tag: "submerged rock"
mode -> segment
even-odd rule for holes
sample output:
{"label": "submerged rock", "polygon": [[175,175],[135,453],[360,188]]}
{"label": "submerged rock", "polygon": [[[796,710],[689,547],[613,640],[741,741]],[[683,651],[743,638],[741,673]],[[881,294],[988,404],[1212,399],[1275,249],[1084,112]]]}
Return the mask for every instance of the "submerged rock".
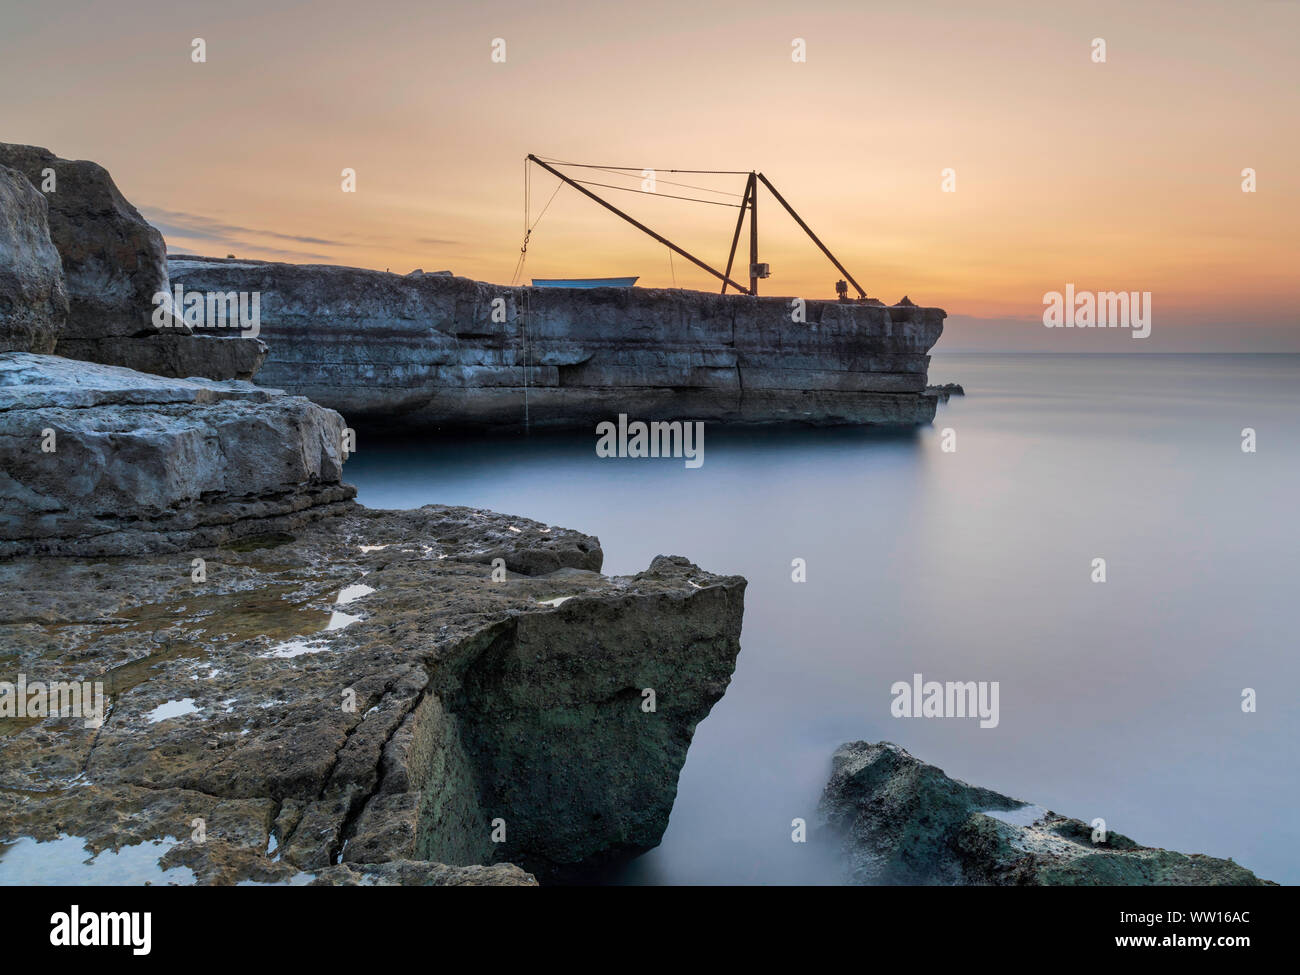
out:
{"label": "submerged rock", "polygon": [[[610,864],[655,846],[663,835],[692,733],[729,684],[739,646],[745,580],[709,574],[682,558],[658,557],[647,571],[629,577],[600,576],[600,543],[590,536],[484,510],[432,506],[400,513],[352,507],[337,518],[220,547],[102,559],[50,558],[0,561],[0,680],[102,682],[108,701],[101,727],[88,727],[82,716],[0,718],[0,844],[37,844],[35,852],[73,847],[72,869],[128,848],[157,863],[160,883],[526,883]],[[205,559],[206,581],[193,581],[192,558]]]}
{"label": "submerged rock", "polygon": [[843,744],[832,757],[832,773],[819,806],[832,835],[840,840],[850,882],[867,885],[1256,885],[1269,884],[1231,861],[1143,846],[1120,834],[1110,831],[1102,842],[1092,842],[1092,828],[1083,822],[951,778],[890,742],[875,744],[860,741]]}
{"label": "submerged rock", "polygon": [[338,414],[302,399],[242,382],[167,379],[122,368],[25,353],[0,353],[0,557],[28,554],[96,555],[181,549],[224,542],[246,535],[293,528],[310,519],[334,514],[356,491],[341,483],[343,420]]}
{"label": "submerged rock", "polygon": [[946,384],[927,386],[924,392],[924,395],[935,398],[943,402],[947,402],[950,396],[964,396],[965,392],[962,385],[955,383],[946,383]]}
{"label": "submerged rock", "polygon": [[0,143],[0,164],[21,172],[48,203],[48,232],[61,260],[69,306],[67,320],[55,348],[34,348],[30,351],[51,352],[70,358],[122,366],[166,376],[251,379],[266,355],[266,346],[256,338],[220,344],[208,336],[196,336],[182,324],[160,331],[153,321],[155,294],[169,292],[166,252],[162,236],[120,192],[109,173],[95,162],[63,160],[42,147]]}
{"label": "submerged rock", "polygon": [[941,335],[945,314],[941,309],[844,302],[766,298],[661,289],[506,287],[439,273],[405,276],[355,268],[171,256],[171,278],[188,289],[259,292],[262,297],[262,334],[272,349],[258,380],[342,411],[352,423],[498,430],[524,427],[526,396],[530,428],[586,427],[625,413],[635,419],[725,422],[729,424],[914,424],[932,421],[937,403],[924,395],[929,350]]}
{"label": "submerged rock", "polygon": [[51,353],[66,321],[68,305],[59,255],[48,236],[47,205],[42,195],[17,171],[0,166],[0,351]]}

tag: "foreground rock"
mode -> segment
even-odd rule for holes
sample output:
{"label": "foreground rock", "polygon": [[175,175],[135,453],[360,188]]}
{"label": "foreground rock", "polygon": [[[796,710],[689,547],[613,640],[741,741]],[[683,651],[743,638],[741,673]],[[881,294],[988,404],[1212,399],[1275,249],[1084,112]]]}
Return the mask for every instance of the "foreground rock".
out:
{"label": "foreground rock", "polygon": [[942,333],[942,309],[808,300],[801,323],[793,321],[792,300],[638,288],[510,288],[442,274],[407,276],[353,268],[172,256],[170,277],[188,290],[258,292],[262,297],[262,332],[272,349],[258,380],[342,411],[353,422],[455,428],[509,428],[530,427],[586,427],[626,412],[632,419],[712,421],[734,424],[918,424],[933,420],[937,401],[924,395],[929,350]]}
{"label": "foreground rock", "polygon": [[166,379],[121,368],[25,353],[1,353],[0,358],[0,557],[28,554],[117,554],[141,551],[175,551],[293,527],[324,514],[354,496],[354,489],[341,483],[344,423],[340,415],[302,399],[242,382]]}
{"label": "foreground rock", "polygon": [[60,257],[69,304],[68,318],[55,348],[33,347],[30,351],[55,352],[65,357],[121,366],[165,376],[251,379],[267,353],[264,343],[252,338],[230,343],[195,335],[183,324],[160,331],[153,321],[155,294],[170,291],[163,238],[120,192],[108,172],[94,162],[65,160],[40,147],[0,143],[0,165],[20,172],[47,200],[49,235]]}
{"label": "foreground rock", "polygon": [[1104,842],[1093,843],[1090,825],[988,790],[951,779],[936,767],[923,763],[893,743],[851,742],[840,747],[832,758],[832,774],[824,792],[820,809],[832,833],[840,839],[851,883],[878,885],[1258,885],[1270,883],[1230,861],[1142,846],[1118,833],[1110,832]]}
{"label": "foreground rock", "polygon": [[17,171],[0,166],[0,351],[51,353],[66,321],[68,307],[59,255],[49,239],[46,202],[40,193]]}
{"label": "foreground rock", "polygon": [[[97,560],[49,558],[0,562],[0,680],[103,682],[108,700],[102,728],[87,727],[81,716],[0,719],[0,880],[102,882],[130,860],[154,883],[531,883],[530,873],[559,878],[639,853],[660,842],[693,730],[726,689],[738,651],[745,580],[708,574],[683,559],[658,557],[647,571],[628,577],[602,577],[599,542],[583,534],[480,510],[431,506],[407,513],[355,507],[298,531],[183,553]],[[191,559],[205,559],[206,582],[192,581]],[[505,577],[493,581],[495,559],[504,560]]]}

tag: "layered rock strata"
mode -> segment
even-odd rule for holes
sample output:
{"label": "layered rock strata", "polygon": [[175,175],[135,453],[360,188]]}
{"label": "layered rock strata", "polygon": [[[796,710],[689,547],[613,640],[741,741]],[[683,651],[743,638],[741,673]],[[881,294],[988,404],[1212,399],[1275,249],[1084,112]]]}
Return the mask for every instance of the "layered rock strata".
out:
{"label": "layered rock strata", "polygon": [[339,414],[305,400],[244,382],[162,378],[125,369],[50,356],[0,352],[0,557],[29,554],[97,555],[180,550],[293,527],[326,514],[355,495],[354,489],[341,483],[345,426]]}
{"label": "layered rock strata", "polygon": [[1097,833],[1087,824],[998,793],[949,778],[939,769],[920,761],[895,744],[859,742],[844,743],[833,755],[831,776],[819,807],[831,836],[839,843],[850,883],[869,885],[1182,885],[1194,886],[1270,884],[1232,861],[1143,846],[1117,832]]}
{"label": "layered rock strata", "polygon": [[344,412],[350,421],[448,428],[588,427],[623,412],[637,419],[720,421],[735,424],[914,424],[932,421],[937,401],[924,395],[929,350],[939,338],[945,314],[941,309],[837,302],[768,298],[637,288],[509,288],[446,275],[407,276],[353,268],[175,256],[169,262],[172,280],[191,290],[259,292],[263,335],[272,349],[257,382],[285,389]]}
{"label": "layered rock strata", "polygon": [[[664,831],[691,735],[729,683],[738,650],[745,580],[709,574],[681,558],[658,557],[647,571],[626,578],[599,575],[602,552],[593,537],[489,511],[430,506],[407,513],[351,509],[295,531],[184,553],[99,559],[49,558],[0,562],[0,680],[102,682],[108,699],[102,726],[88,728],[80,715],[0,720],[0,879],[22,865],[81,883],[98,862],[143,858],[159,883],[524,883],[605,865],[654,847]],[[193,581],[192,558],[205,560],[206,581]]]}
{"label": "layered rock strata", "polygon": [[[84,884],[124,883],[535,884],[534,872],[559,878],[605,867],[659,843],[694,728],[726,689],[737,655],[745,580],[711,575],[679,557],[660,557],[635,577],[606,578],[596,538],[490,512],[430,506],[415,512],[367,512],[340,479],[347,441],[340,414],[299,397],[245,382],[194,378],[190,355],[251,346],[247,341],[141,331],[141,298],[166,284],[155,237],[98,166],[66,163],[40,150],[4,146],[7,157],[56,176],[47,194],[64,220],[50,240],[47,203],[24,176],[0,170],[0,529],[0,882]],[[55,349],[160,368],[160,356],[192,378],[172,378],[45,353]],[[66,271],[76,324],[64,336]]]}

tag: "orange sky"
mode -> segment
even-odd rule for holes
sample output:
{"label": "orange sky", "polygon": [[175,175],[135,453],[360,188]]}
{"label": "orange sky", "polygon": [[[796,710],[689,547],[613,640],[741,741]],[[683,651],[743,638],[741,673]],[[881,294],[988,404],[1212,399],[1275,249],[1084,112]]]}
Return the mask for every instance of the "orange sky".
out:
{"label": "orange sky", "polygon": [[[128,197],[166,234],[171,251],[409,270],[421,266],[508,284],[522,236],[522,157],[527,153],[612,165],[763,170],[873,296],[944,306],[953,317],[941,348],[1052,347],[1041,321],[1043,294],[1073,281],[1079,289],[1152,291],[1156,318],[1151,343],[1138,350],[1126,335],[1068,337],[1125,351],[1189,348],[1299,350],[1300,192],[1300,2],[991,4],[903,2],[532,3],[129,2],[4,2],[0,76],[8,93],[1,137],[104,163]],[[640,275],[642,284],[713,288],[713,280],[566,187],[533,233],[526,276]],[[838,275],[768,196],[760,197],[761,258],[773,266],[765,294],[830,296]],[[736,210],[596,190],[711,263],[723,265]],[[740,192],[741,178],[660,176]],[[534,212],[550,197],[555,179],[534,171]],[[358,193],[340,192],[342,168],[358,171]],[[1258,193],[1241,193],[1241,169],[1258,171]],[[191,38],[206,39],[207,63],[190,62]],[[1092,38],[1107,40],[1107,63],[1091,61]],[[940,192],[943,168],[956,170],[957,192]],[[791,61],[792,39],[806,40],[807,63]],[[490,60],[496,37],[506,39],[506,63]]]}

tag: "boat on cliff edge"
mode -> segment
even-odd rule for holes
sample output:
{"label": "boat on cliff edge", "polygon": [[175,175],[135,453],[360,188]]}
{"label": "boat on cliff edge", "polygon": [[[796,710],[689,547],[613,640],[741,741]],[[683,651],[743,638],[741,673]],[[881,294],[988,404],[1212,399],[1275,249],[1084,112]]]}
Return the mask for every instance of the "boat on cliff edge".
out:
{"label": "boat on cliff edge", "polygon": [[582,288],[611,287],[633,287],[640,276],[630,276],[628,277],[580,278],[560,279],[544,279],[532,278],[533,287],[559,287]]}

